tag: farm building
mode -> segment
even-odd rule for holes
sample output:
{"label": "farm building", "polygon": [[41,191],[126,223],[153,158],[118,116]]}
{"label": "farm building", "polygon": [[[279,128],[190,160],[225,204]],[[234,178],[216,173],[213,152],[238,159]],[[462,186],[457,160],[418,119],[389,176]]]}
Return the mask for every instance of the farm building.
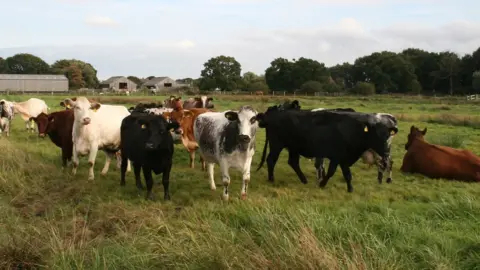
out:
{"label": "farm building", "polygon": [[149,89],[157,91],[160,91],[167,88],[176,87],[177,85],[177,83],[172,79],[168,77],[155,77],[147,81],[141,85]]}
{"label": "farm building", "polygon": [[100,84],[100,88],[102,89],[106,89],[119,90],[127,91],[127,90],[131,92],[136,90],[137,88],[137,84],[127,78],[128,77],[122,76],[113,76],[106,80],[101,82]]}
{"label": "farm building", "polygon": [[64,75],[48,74],[38,75],[40,74],[0,74],[0,91],[4,92],[5,91],[33,92],[67,92],[69,88],[69,84],[68,80]]}

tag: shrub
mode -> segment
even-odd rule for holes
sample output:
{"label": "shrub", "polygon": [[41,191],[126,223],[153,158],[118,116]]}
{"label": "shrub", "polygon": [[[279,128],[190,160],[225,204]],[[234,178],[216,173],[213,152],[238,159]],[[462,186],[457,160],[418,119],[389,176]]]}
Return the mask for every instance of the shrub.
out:
{"label": "shrub", "polygon": [[333,83],[329,84],[323,85],[323,90],[329,93],[337,93],[342,91],[343,89],[343,87],[337,84],[334,84]]}
{"label": "shrub", "polygon": [[255,82],[249,83],[245,89],[246,91],[250,92],[261,91],[265,93],[268,93],[269,89],[267,84],[265,82],[261,81],[257,81]]}
{"label": "shrub", "polygon": [[301,90],[302,92],[311,93],[320,92],[324,91],[323,86],[323,84],[317,81],[308,81],[301,85]]}
{"label": "shrub", "polygon": [[373,95],[376,93],[375,86],[374,84],[366,82],[357,82],[357,83],[353,89],[353,91],[355,94],[364,95]]}

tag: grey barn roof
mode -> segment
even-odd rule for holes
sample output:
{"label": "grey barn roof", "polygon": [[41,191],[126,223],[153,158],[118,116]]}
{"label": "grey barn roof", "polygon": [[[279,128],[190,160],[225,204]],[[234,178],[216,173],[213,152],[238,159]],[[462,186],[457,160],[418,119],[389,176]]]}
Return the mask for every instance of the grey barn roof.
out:
{"label": "grey barn roof", "polygon": [[165,76],[163,77],[155,77],[151,79],[146,81],[143,85],[148,85],[146,86],[150,85],[152,86],[157,84],[166,79],[170,77]]}
{"label": "grey barn roof", "polygon": [[0,74],[0,80],[69,80],[64,76],[66,75],[50,74],[4,74]]}
{"label": "grey barn roof", "polygon": [[122,78],[125,76],[113,76],[108,79],[101,82],[101,84],[109,84],[116,80],[120,78]]}

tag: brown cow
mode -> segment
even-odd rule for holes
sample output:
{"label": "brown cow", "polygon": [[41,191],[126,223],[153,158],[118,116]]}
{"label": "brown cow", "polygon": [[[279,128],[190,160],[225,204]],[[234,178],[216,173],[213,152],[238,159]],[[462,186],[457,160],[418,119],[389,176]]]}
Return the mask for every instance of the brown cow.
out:
{"label": "brown cow", "polygon": [[263,97],[264,93],[263,91],[257,91],[256,90],[255,95],[262,95]]}
{"label": "brown cow", "polygon": [[203,96],[192,98],[190,98],[184,101],[183,106],[184,109],[199,108],[213,109],[214,108],[213,99],[212,97],[208,97],[204,95]]}
{"label": "brown cow", "polygon": [[[190,155],[190,168],[194,168],[195,151],[198,149],[198,143],[195,141],[193,129],[195,119],[201,114],[207,112],[212,111],[204,108],[193,108],[188,110],[184,110],[180,100],[177,100],[175,104],[173,104],[174,110],[171,112],[165,112],[163,115],[168,119],[174,120],[179,123],[181,132],[182,132],[181,139],[182,143]],[[202,170],[205,170],[206,166],[205,162],[201,156],[200,160],[202,164]]]}
{"label": "brown cow", "polygon": [[179,100],[181,100],[181,97],[176,97],[175,95],[171,95],[169,98],[165,99],[163,103],[164,107],[169,108],[173,108],[174,104],[175,103]]}
{"label": "brown cow", "polygon": [[422,131],[412,125],[408,137],[408,142],[404,145],[407,152],[404,157],[401,171],[408,173],[418,173],[426,176],[430,178],[441,178],[453,180],[457,180],[471,182],[480,182],[480,158],[469,151],[456,149],[449,147],[431,144],[425,141],[424,137],[427,131],[427,127]]}
{"label": "brown cow", "polygon": [[38,127],[39,136],[44,138],[47,133],[51,140],[55,145],[61,148],[62,152],[62,167],[66,167],[67,161],[71,161],[73,148],[72,133],[74,119],[74,115],[73,110],[68,110],[53,112],[49,114],[42,113],[35,117],[29,119],[35,121]]}

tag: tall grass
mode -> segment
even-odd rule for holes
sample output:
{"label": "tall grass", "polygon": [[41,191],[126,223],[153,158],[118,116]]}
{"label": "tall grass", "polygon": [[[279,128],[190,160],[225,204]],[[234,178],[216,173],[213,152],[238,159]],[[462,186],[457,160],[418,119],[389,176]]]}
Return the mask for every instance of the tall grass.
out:
{"label": "tall grass", "polygon": [[[398,170],[405,152],[403,148],[410,125],[428,126],[429,133],[461,136],[463,145],[478,153],[480,149],[480,133],[469,127],[410,122],[400,118],[400,132],[393,141],[393,184],[376,184],[376,168],[369,169],[360,162],[352,167],[354,193],[347,193],[341,173],[337,172],[325,189],[318,188],[314,178],[313,164],[302,158],[301,166],[310,182],[306,185],[301,184],[287,162],[288,153],[282,152],[275,171],[276,183],[267,183],[265,169],[253,172],[247,200],[239,200],[240,174],[231,170],[231,202],[221,202],[219,190],[209,191],[206,173],[197,168],[188,169],[188,155],[180,145],[176,146],[171,181],[172,201],[147,202],[135,188],[132,174],[127,174],[127,187],[119,187],[119,171],[112,165],[107,176],[99,176],[93,181],[87,181],[87,169],[82,159],[77,176],[73,177],[69,168],[64,171],[60,170],[60,151],[47,139],[42,140],[23,131],[20,119],[14,123],[11,138],[0,138],[1,159],[0,165],[0,269],[479,269],[480,259],[480,185],[427,179],[417,175],[403,175]],[[264,130],[260,130],[252,168],[256,168],[265,138]],[[364,110],[387,111],[388,103],[378,108],[376,102],[362,100]],[[237,107],[245,101],[225,100],[217,103],[220,109]],[[332,107],[359,107],[340,98],[329,102]],[[254,104],[259,110],[270,105],[272,101],[256,100]],[[155,176],[154,192],[161,192],[160,176]],[[105,160],[99,155],[96,166],[97,173]],[[313,101],[305,101],[307,107],[324,106]],[[59,100],[53,100],[48,104],[53,106]],[[220,174],[217,168],[216,179],[218,183]]]}

